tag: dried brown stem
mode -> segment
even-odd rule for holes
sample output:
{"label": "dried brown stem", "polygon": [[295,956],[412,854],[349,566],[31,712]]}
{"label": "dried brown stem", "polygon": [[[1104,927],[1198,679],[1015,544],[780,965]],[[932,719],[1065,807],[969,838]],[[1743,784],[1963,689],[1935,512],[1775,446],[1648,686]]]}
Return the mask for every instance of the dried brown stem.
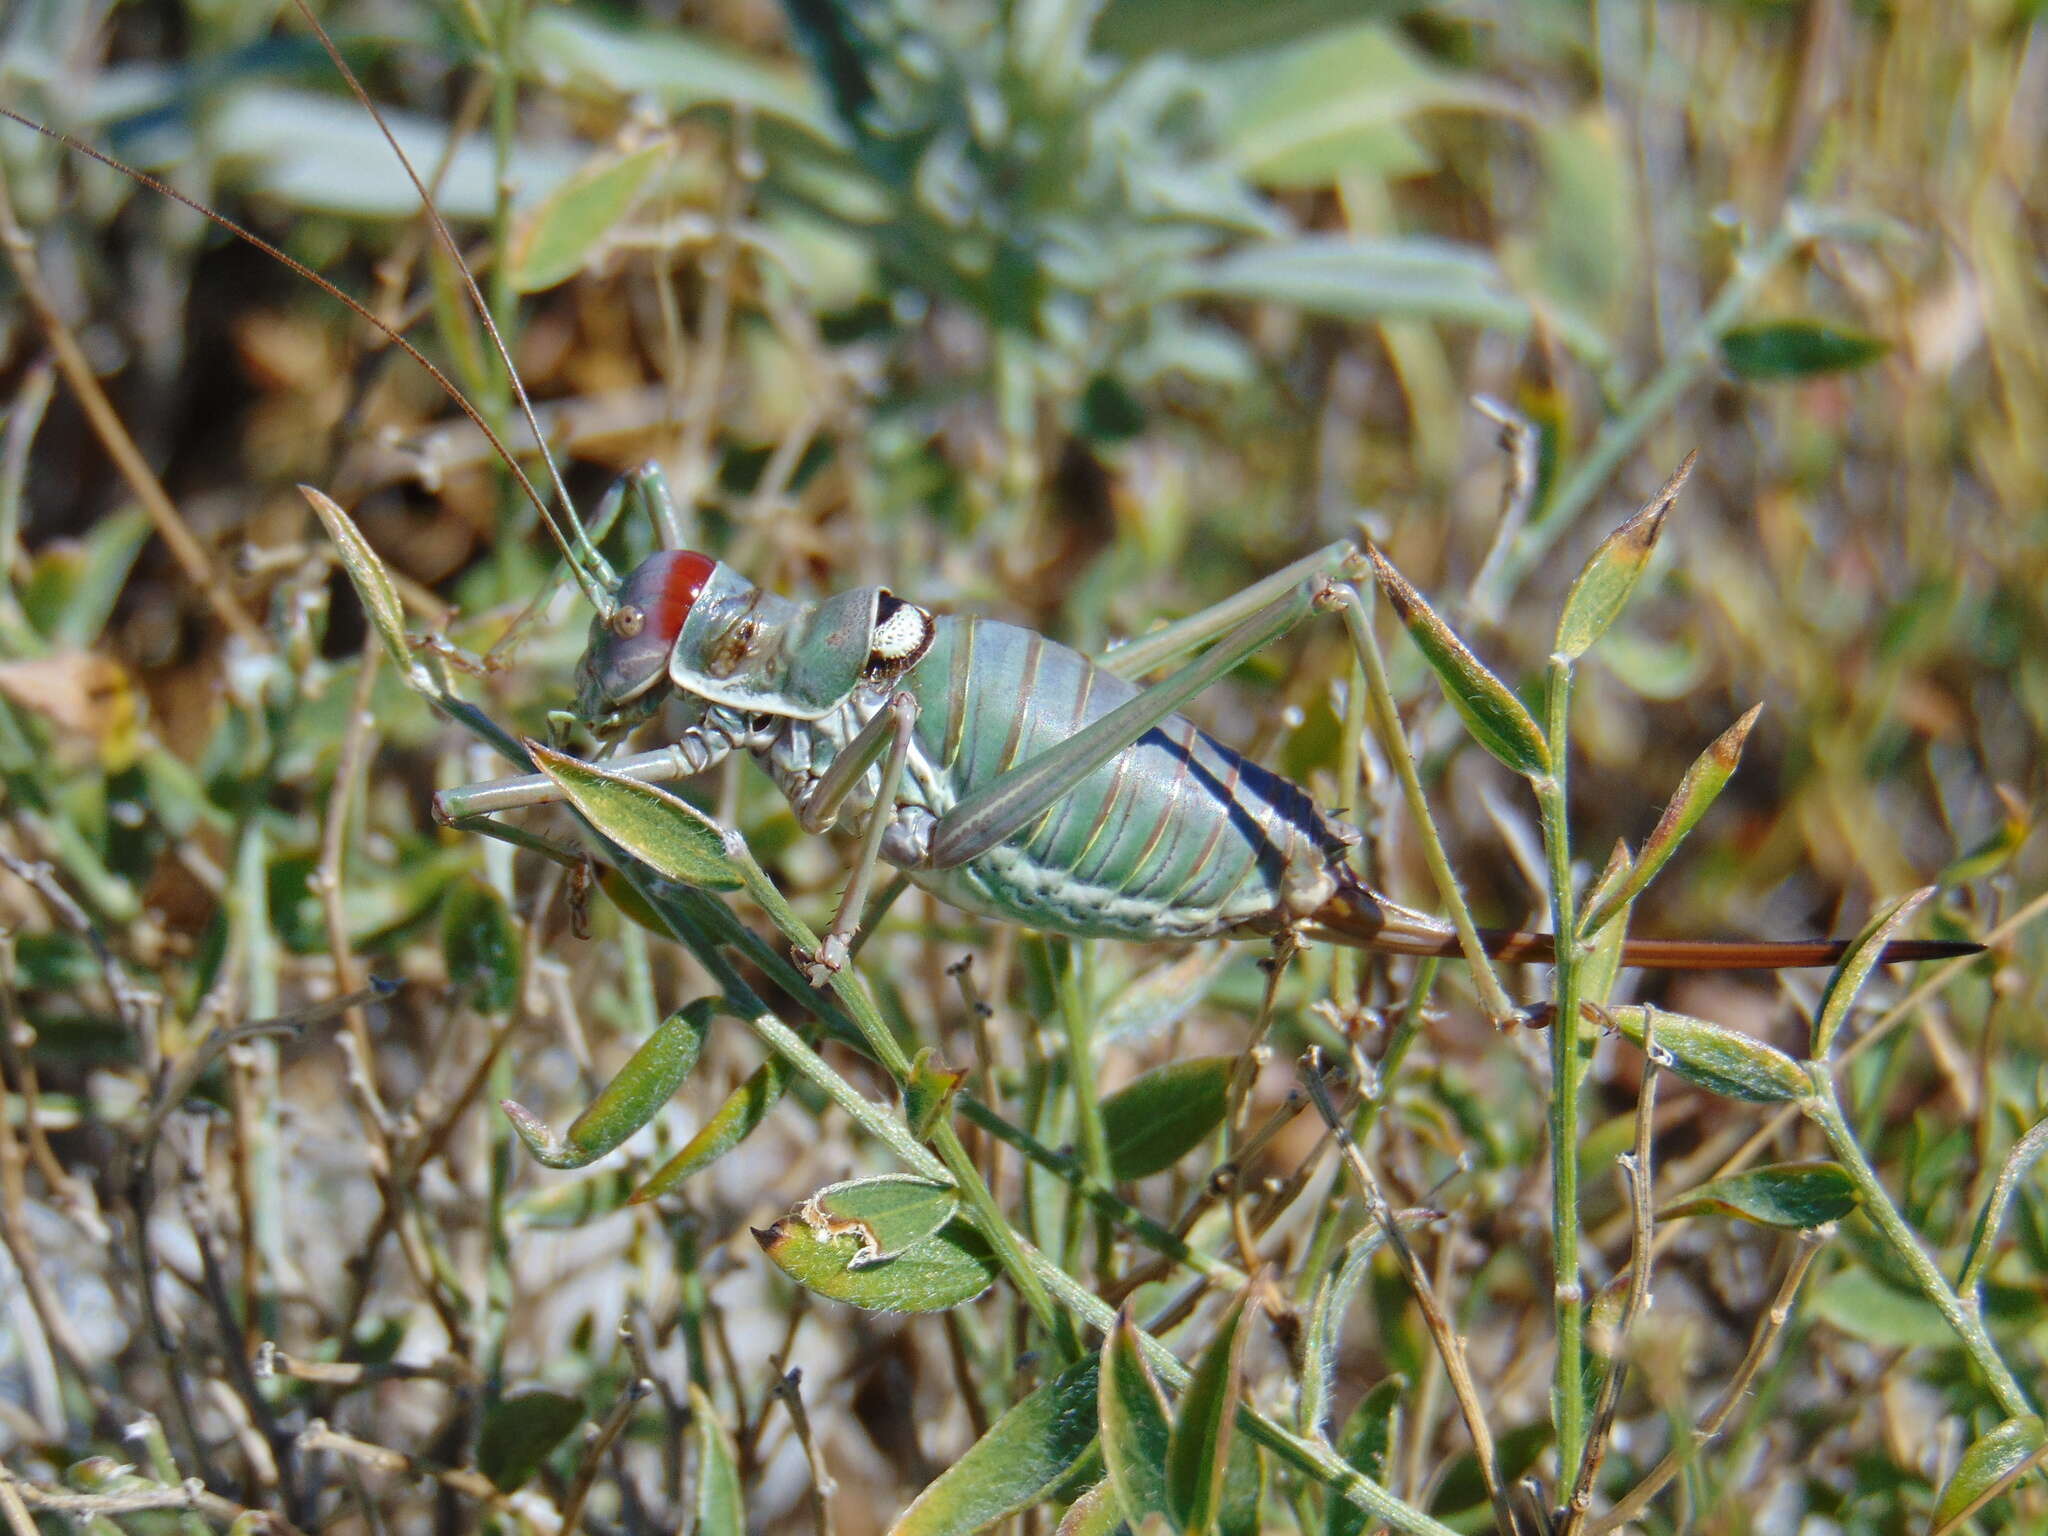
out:
{"label": "dried brown stem", "polygon": [[1789,1240],[1793,1246],[1792,1258],[1769,1307],[1759,1320],[1744,1358],[1719,1399],[1692,1431],[1686,1443],[1673,1446],[1650,1473],[1589,1528],[1593,1536],[1608,1536],[1636,1518],[1659,1492],[1680,1473],[1703,1446],[1721,1432],[1766,1363],[1789,1322],[1796,1296],[1815,1258],[1834,1229],[1831,1225],[1802,1232]]}

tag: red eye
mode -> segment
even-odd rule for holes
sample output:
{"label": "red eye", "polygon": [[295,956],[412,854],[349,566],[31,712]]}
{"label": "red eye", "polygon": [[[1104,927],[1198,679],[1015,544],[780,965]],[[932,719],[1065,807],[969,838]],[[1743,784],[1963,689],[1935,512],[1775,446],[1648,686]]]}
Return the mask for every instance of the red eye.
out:
{"label": "red eye", "polygon": [[630,574],[620,592],[612,626],[623,638],[645,635],[667,646],[679,633],[691,609],[716,567],[712,559],[692,551],[664,551],[648,558]]}

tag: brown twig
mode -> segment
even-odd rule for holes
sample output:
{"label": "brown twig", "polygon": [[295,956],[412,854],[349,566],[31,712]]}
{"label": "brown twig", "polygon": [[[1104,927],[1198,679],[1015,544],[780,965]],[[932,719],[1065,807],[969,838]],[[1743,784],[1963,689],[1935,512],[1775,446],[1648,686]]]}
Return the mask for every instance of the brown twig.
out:
{"label": "brown twig", "polygon": [[561,1504],[561,1536],[574,1536],[580,1526],[583,1509],[607,1453],[620,1436],[637,1405],[656,1390],[654,1382],[643,1376],[636,1376],[627,1385],[590,1440]]}
{"label": "brown twig", "polygon": [[810,1499],[816,1536],[835,1536],[833,1502],[837,1488],[812,1429],[801,1395],[801,1369],[791,1369],[781,1377],[774,1393],[785,1405],[811,1471]]}

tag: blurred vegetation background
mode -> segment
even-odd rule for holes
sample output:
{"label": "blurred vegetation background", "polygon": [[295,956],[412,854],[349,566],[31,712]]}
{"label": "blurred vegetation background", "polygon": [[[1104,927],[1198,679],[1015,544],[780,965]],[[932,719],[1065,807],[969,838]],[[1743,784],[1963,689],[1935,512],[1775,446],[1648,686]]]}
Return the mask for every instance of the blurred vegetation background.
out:
{"label": "blurred vegetation background", "polygon": [[[1938,882],[1924,931],[1999,942],[1843,1073],[1844,1100],[1878,1174],[1950,1271],[2011,1143],[2043,1114],[2043,939],[2025,922],[2048,877],[2034,823],[2048,766],[2048,23],[2035,3],[1360,4],[1358,0],[683,0],[645,5],[364,2],[320,10],[458,234],[583,506],[630,465],[663,463],[701,547],[795,597],[879,581],[920,604],[1017,620],[1088,650],[1198,609],[1363,525],[1503,678],[1538,699],[1559,602],[1587,553],[1695,448],[1700,460],[1632,606],[1579,675],[1571,800],[1580,859],[1646,835],[1693,757],[1752,703],[1766,706],[1728,792],[1633,915],[1636,932],[1678,936],[1852,934],[1882,900]],[[792,1094],[736,1149],[655,1203],[621,1205],[761,1065],[761,1049],[722,1023],[672,1108],[595,1173],[535,1167],[490,1100],[565,1120],[671,1009],[719,989],[703,962],[540,860],[430,823],[432,789],[508,770],[406,689],[295,483],[334,495],[394,575],[414,635],[491,719],[532,736],[568,701],[587,616],[490,447],[418,368],[289,269],[82,154],[0,123],[8,255],[0,314],[0,956],[7,1018],[0,1438],[12,1476],[109,1499],[203,1478],[202,1522],[260,1508],[310,1529],[699,1528],[880,1530],[1038,1379],[1014,1296],[915,1319],[809,1298],[750,1237],[822,1185],[890,1163],[819,1095]],[[514,442],[510,390],[399,165],[298,14],[269,0],[13,1],[0,16],[0,102],[216,205],[403,328]],[[1857,1216],[1821,1257],[1780,1347],[1717,1441],[1640,1519],[1654,1531],[1927,1530],[1964,1447],[2002,1419],[1939,1317]],[[1551,1479],[1542,1037],[1488,1029],[1454,965],[1382,1083],[1376,1153],[1393,1202],[1449,1213],[1415,1238],[1472,1342],[1505,1473]],[[1078,966],[1105,1090],[1169,1059],[1240,1051],[1262,995],[1255,945],[1189,958],[1001,934],[912,892],[860,964],[900,1036],[980,1071],[974,1091],[1054,1148],[1080,1135],[1059,989]],[[1653,1466],[1743,1359],[1794,1240],[1756,1223],[1696,1216],[1660,1227],[1661,1261],[1596,1511]],[[1375,884],[1433,909],[1418,845],[1377,747],[1347,754],[1345,637],[1319,619],[1214,690],[1199,718],[1364,825]],[[1286,979],[1253,1115],[1279,1117],[1257,1177],[1303,1176],[1262,1250],[1301,1304],[1357,1217],[1288,1064],[1312,1040],[1380,1055],[1416,973],[1312,952]],[[1465,1530],[1495,1519],[1400,1271],[1382,1254],[1336,1361],[1338,1422],[1381,1381],[1379,1482]],[[1546,886],[1535,812],[1388,627],[1389,658],[1446,840],[1482,921],[1542,927]],[[740,765],[689,788],[821,923],[844,880],[845,840],[804,838],[764,777]],[[1656,1117],[1660,1192],[1748,1160],[1818,1156],[1813,1134],[1675,1083]],[[1628,1211],[1610,1168],[1630,1136],[1641,1057],[1595,1052],[1581,1154],[1592,1282],[1626,1266]],[[1985,1300],[2020,1378],[2040,1379],[2048,1197],[2019,1183]],[[1087,1231],[1061,1183],[980,1142],[997,1197],[1112,1296],[1148,1256]],[[1746,976],[1645,982],[1644,995],[1790,1048],[1820,982]],[[1167,1225],[1202,1205],[1207,1153],[1123,1189]],[[1320,1493],[1275,1471],[1248,1527],[1321,1528]],[[1532,425],[1533,497],[1508,507],[1513,467],[1479,395]],[[1251,1354],[1251,1397],[1293,1411],[1284,1327]],[[2048,1519],[2039,1479],[1999,1493],[1980,1530]],[[135,461],[126,469],[74,382],[96,376]],[[1169,1342],[1189,1358],[1221,1324],[1201,1295]],[[888,1081],[836,1044],[831,1062],[877,1101]],[[1047,1532],[1085,1477],[1016,1518]],[[705,1502],[728,1456],[747,1514]],[[1140,1314],[1163,1308],[1187,1277],[1139,1288]],[[608,546],[630,562],[654,534],[629,525]],[[298,1013],[286,1038],[236,1030]]]}

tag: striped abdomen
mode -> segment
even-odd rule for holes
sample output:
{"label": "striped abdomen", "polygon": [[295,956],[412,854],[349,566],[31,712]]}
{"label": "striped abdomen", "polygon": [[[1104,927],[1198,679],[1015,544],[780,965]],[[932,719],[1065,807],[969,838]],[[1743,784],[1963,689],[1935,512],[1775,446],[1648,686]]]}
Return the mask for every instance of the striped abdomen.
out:
{"label": "striped abdomen", "polygon": [[[958,906],[1040,928],[1076,934],[1141,939],[1190,938],[1274,922],[1292,894],[1296,911],[1327,893],[1330,867],[1356,834],[1319,810],[1298,787],[1223,747],[1176,714],[1085,779],[1024,834],[954,870],[912,871],[919,882]],[[930,650],[902,681],[921,704],[911,768],[919,799],[935,814],[1134,696],[1137,687],[1034,631],[980,618],[940,618]]]}

